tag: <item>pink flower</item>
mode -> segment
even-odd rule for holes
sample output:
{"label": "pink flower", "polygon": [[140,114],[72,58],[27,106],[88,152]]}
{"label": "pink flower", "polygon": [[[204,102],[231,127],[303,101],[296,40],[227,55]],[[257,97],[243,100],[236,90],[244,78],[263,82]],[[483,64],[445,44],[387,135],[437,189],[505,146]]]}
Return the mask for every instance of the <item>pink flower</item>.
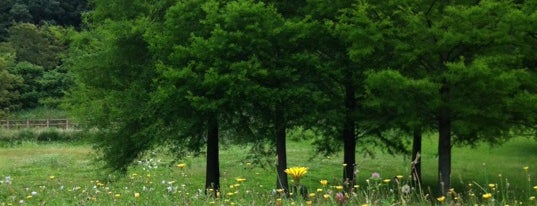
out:
{"label": "pink flower", "polygon": [[373,174],[372,172],[371,179],[379,179],[380,178],[380,174],[378,172],[374,172]]}

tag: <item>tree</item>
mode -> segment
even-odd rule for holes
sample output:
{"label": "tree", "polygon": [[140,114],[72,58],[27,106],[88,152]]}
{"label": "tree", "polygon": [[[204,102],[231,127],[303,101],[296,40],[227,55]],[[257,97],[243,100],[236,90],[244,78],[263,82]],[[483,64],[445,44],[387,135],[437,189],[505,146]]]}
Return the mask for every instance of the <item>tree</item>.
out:
{"label": "tree", "polygon": [[17,107],[16,101],[19,95],[17,91],[13,89],[17,85],[21,83],[21,78],[9,72],[9,68],[13,62],[13,58],[8,54],[1,53],[0,58],[0,117],[4,117],[5,113],[11,111]]}
{"label": "tree", "polygon": [[[376,4],[376,18],[369,18],[378,24],[391,20],[393,29],[393,36],[388,37],[397,65],[393,65],[393,70],[381,71],[370,76],[370,87],[372,94],[380,103],[389,105],[385,109],[393,108],[412,111],[408,121],[413,120],[421,127],[434,128],[438,131],[438,192],[443,195],[450,189],[451,149],[454,144],[473,144],[479,141],[498,142],[511,136],[512,128],[527,127],[526,120],[532,123],[530,115],[520,115],[520,109],[513,105],[513,100],[526,106],[536,96],[529,80],[533,74],[524,69],[519,59],[512,55],[512,51],[520,47],[525,32],[516,26],[528,19],[520,15],[519,7],[510,1],[449,2],[431,1],[427,2],[407,1],[394,10],[388,6]],[[388,91],[385,84],[378,84],[379,81],[396,80],[395,91],[413,91],[406,93],[419,98],[401,98]],[[526,114],[533,114],[536,107],[530,106],[525,108]],[[400,127],[404,126],[399,122]]]}

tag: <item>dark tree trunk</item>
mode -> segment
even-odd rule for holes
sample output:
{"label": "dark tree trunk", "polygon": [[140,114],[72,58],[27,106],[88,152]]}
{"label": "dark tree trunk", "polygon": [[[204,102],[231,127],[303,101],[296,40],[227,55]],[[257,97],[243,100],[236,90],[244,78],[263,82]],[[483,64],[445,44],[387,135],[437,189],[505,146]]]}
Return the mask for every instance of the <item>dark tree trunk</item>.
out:
{"label": "dark tree trunk", "polygon": [[352,85],[348,84],[345,88],[345,108],[346,110],[343,128],[343,137],[344,157],[343,164],[345,165],[343,171],[343,179],[346,184],[345,185],[348,189],[353,187],[355,182],[355,178],[354,174],[356,146],[355,127],[354,113],[356,109],[355,94],[355,90]]}
{"label": "dark tree trunk", "polygon": [[218,117],[214,116],[209,119],[208,123],[207,150],[206,173],[206,181],[205,186],[206,190],[213,189],[215,197],[219,188],[219,182],[220,178],[219,167],[219,131],[217,118]]}
{"label": "dark tree trunk", "polygon": [[451,168],[451,122],[450,111],[447,106],[448,102],[448,88],[444,85],[441,89],[440,93],[442,100],[445,105],[440,109],[438,119],[439,138],[438,145],[438,188],[440,194],[445,195],[450,188],[450,184],[451,176],[450,178]]}
{"label": "dark tree trunk", "polygon": [[411,175],[413,180],[416,184],[421,185],[421,159],[422,139],[422,133],[420,128],[416,127],[413,132],[413,143],[412,156]]}
{"label": "dark tree trunk", "polygon": [[276,143],[277,165],[277,178],[276,189],[283,189],[286,194],[288,193],[288,180],[287,175],[284,171],[287,167],[286,144],[286,126],[283,115],[283,111],[278,111],[276,123]]}

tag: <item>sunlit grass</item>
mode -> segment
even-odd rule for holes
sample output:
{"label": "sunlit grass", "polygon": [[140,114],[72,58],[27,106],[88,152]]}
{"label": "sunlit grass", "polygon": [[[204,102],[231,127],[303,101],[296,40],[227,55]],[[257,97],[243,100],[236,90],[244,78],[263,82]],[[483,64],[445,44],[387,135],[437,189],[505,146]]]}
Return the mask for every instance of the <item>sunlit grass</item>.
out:
{"label": "sunlit grass", "polygon": [[29,142],[13,147],[0,149],[0,205],[38,204],[55,205],[205,205],[334,205],[340,204],[353,205],[429,205],[433,204],[488,205],[534,205],[537,190],[535,177],[537,171],[537,144],[534,140],[517,138],[500,147],[494,148],[484,145],[473,148],[467,147],[453,149],[453,189],[445,196],[436,196],[435,189],[436,154],[434,138],[425,138],[422,157],[424,180],[423,191],[419,191],[408,179],[410,159],[404,156],[395,156],[378,153],[375,158],[358,156],[358,185],[349,193],[343,192],[341,155],[308,159],[315,154],[308,143],[289,141],[288,146],[288,167],[305,167],[308,171],[300,177],[300,182],[308,191],[296,190],[292,197],[286,197],[284,193],[274,190],[276,179],[275,168],[261,168],[244,160],[247,150],[241,146],[230,146],[221,152],[221,188],[218,199],[205,194],[204,188],[205,161],[203,157],[188,157],[179,161],[174,161],[168,156],[161,154],[149,155],[130,168],[126,176],[112,175],[100,170],[92,161],[92,150],[90,145],[71,145],[67,143],[54,143],[40,144]]}

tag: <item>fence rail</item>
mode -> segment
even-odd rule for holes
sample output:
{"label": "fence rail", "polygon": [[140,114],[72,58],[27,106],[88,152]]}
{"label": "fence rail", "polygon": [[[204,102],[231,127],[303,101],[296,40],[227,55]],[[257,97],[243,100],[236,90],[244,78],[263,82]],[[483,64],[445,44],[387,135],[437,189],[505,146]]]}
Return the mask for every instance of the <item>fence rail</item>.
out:
{"label": "fence rail", "polygon": [[69,119],[31,119],[33,120],[28,119],[26,120],[0,120],[0,128],[7,129],[18,129],[29,128],[27,129],[34,128],[49,128],[70,129],[75,129],[79,127],[79,124],[74,122],[69,121]]}

